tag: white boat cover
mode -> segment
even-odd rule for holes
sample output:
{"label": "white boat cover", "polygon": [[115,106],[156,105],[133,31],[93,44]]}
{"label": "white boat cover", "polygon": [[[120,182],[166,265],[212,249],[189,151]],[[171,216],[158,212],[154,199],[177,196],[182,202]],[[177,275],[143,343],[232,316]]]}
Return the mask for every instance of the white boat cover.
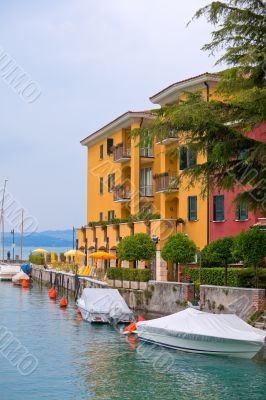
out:
{"label": "white boat cover", "polygon": [[29,276],[22,271],[20,271],[20,272],[13,276],[12,278],[12,282],[15,283],[16,283],[23,279],[28,280],[29,280]]}
{"label": "white boat cover", "polygon": [[104,314],[109,314],[111,318],[124,314],[133,315],[133,312],[129,308],[117,289],[85,288],[77,304],[84,306],[85,310],[91,313]]}
{"label": "white boat cover", "polygon": [[137,323],[137,331],[141,331],[159,333],[174,336],[196,335],[233,340],[252,341],[265,343],[266,332],[252,327],[234,314],[214,314],[203,312],[190,308],[183,311],[164,317],[147,321],[142,321]]}
{"label": "white boat cover", "polygon": [[20,265],[6,264],[0,264],[0,273],[3,274],[15,274],[19,272],[21,268],[20,269]]}

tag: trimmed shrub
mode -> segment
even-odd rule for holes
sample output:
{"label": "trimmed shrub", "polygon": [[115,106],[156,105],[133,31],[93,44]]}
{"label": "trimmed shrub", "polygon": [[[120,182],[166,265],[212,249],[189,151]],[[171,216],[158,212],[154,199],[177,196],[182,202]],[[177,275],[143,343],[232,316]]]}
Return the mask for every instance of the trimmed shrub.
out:
{"label": "trimmed shrub", "polygon": [[[182,275],[189,276],[194,284],[205,284],[221,286],[225,286],[225,268],[191,268],[187,267],[182,269]],[[227,286],[249,288],[256,288],[256,274],[253,268],[227,268]],[[266,289],[266,270],[261,267],[258,271],[258,287]]]}
{"label": "trimmed shrub", "polygon": [[263,265],[263,260],[266,255],[266,233],[257,228],[253,228],[247,231],[243,231],[235,238],[234,243],[232,250],[233,254],[241,260],[243,260],[245,265],[256,268]]}
{"label": "trimmed shrub", "polygon": [[197,249],[195,243],[184,234],[182,233],[177,233],[176,235],[172,235],[168,237],[165,243],[161,252],[161,256],[165,261],[169,261],[175,263],[180,263],[184,264],[195,261],[195,256]]}
{"label": "trimmed shrub", "polygon": [[44,256],[40,255],[35,255],[31,254],[29,257],[30,264],[31,263],[37,265],[44,265],[45,263],[45,261]]}
{"label": "trimmed shrub", "polygon": [[150,271],[149,269],[145,269],[125,268],[112,268],[114,267],[108,269],[107,275],[108,279],[113,280],[132,281],[145,282],[149,281],[150,277]]}
{"label": "trimmed shrub", "polygon": [[[257,284],[256,283],[256,273],[253,268],[245,268],[239,272],[239,278],[238,276],[239,282],[239,286],[241,287],[256,288]],[[258,282],[258,288],[261,288],[266,289],[266,271],[264,268],[260,268],[259,270],[258,268],[258,278],[257,276]]]}
{"label": "trimmed shrub", "polygon": [[117,247],[117,255],[120,260],[134,261],[141,260],[149,260],[155,255],[156,247],[155,243],[152,240],[148,234],[140,233],[135,235],[124,237]]}
{"label": "trimmed shrub", "polygon": [[[182,275],[190,276],[193,283],[198,283],[211,285],[224,286],[225,284],[225,268],[184,268],[182,271]],[[239,286],[239,272],[242,270],[239,268],[227,268],[227,286],[235,287]]]}
{"label": "trimmed shrub", "polygon": [[217,267],[215,268],[223,267],[235,261],[232,255],[232,249],[234,241],[233,237],[224,237],[224,238],[216,240],[205,246],[201,252],[201,256],[202,266],[208,268]]}

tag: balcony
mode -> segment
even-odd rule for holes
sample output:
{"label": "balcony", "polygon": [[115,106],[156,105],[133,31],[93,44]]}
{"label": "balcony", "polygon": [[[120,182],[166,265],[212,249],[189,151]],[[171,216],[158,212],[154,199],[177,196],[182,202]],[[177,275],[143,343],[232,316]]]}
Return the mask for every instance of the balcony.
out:
{"label": "balcony", "polygon": [[172,131],[165,137],[161,137],[163,138],[156,137],[156,144],[162,145],[166,145],[171,144],[177,141],[178,140],[177,136],[177,132],[176,131]]}
{"label": "balcony", "polygon": [[152,185],[148,185],[144,186],[140,186],[140,197],[153,197],[153,190]]}
{"label": "balcony", "polygon": [[126,162],[130,160],[131,158],[131,148],[129,147],[125,147],[122,142],[116,146],[113,152],[114,160],[114,162]]}
{"label": "balcony", "polygon": [[177,174],[170,173],[166,172],[167,173],[158,174],[154,176],[155,181],[155,185],[156,189],[155,189],[157,193],[163,192],[178,191]]}
{"label": "balcony", "polygon": [[130,189],[129,187],[125,187],[122,185],[118,186],[113,189],[113,201],[122,203],[123,202],[129,202],[131,198],[131,194]]}
{"label": "balcony", "polygon": [[152,158],[154,157],[153,150],[151,147],[140,147],[140,157],[147,158]]}

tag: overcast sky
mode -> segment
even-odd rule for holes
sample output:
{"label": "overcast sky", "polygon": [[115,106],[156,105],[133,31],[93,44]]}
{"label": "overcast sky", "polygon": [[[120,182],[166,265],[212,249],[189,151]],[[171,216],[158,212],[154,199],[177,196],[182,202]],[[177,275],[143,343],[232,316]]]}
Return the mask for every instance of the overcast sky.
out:
{"label": "overcast sky", "polygon": [[13,59],[41,89],[41,96],[34,103],[28,103],[0,77],[0,96],[1,108],[0,131],[0,187],[5,178],[9,178],[8,185],[9,194],[36,219],[39,230],[68,228],[86,223],[86,152],[79,142],[87,135],[127,110],[139,110],[151,107],[149,97],[173,82],[205,72],[216,71],[215,59],[200,50],[203,44],[209,41],[212,27],[203,19],[186,27],[187,23],[198,8],[210,1],[191,0],[61,0],[31,1],[0,1],[0,49]]}

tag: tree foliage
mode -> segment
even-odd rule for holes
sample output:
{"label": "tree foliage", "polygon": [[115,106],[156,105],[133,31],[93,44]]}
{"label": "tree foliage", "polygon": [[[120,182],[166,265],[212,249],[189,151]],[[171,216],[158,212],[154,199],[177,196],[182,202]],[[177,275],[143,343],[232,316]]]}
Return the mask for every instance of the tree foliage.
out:
{"label": "tree foliage", "polygon": [[184,264],[189,263],[194,261],[197,249],[195,243],[184,234],[182,233],[177,233],[176,235],[172,235],[168,237],[165,243],[161,252],[161,256],[165,261],[169,261],[175,263],[180,263]]}
{"label": "tree foliage", "polygon": [[[231,190],[237,185],[243,188],[243,192],[237,196],[236,201],[245,203],[251,209],[260,209],[266,212],[266,140],[266,82],[265,78],[266,60],[265,50],[266,24],[265,5],[263,1],[255,0],[226,0],[222,2],[214,1],[196,13],[195,18],[205,16],[208,22],[215,26],[211,43],[205,45],[202,49],[213,53],[222,49],[224,53],[217,63],[222,62],[228,65],[228,69],[215,75],[219,82],[216,96],[204,96],[200,93],[188,94],[185,100],[180,100],[175,104],[154,111],[156,116],[149,127],[136,130],[133,134],[141,135],[144,141],[152,140],[155,136],[161,141],[173,131],[177,133],[178,145],[171,152],[177,155],[179,146],[185,142],[189,147],[205,156],[205,160],[202,164],[187,168],[179,176],[179,181],[189,181],[187,188],[200,182],[202,190],[202,196],[206,196],[212,188]],[[258,141],[250,132],[255,129],[260,129],[262,138]]]}
{"label": "tree foliage", "polygon": [[253,228],[247,231],[243,231],[234,239],[234,243],[232,249],[232,254],[240,260],[242,260],[246,266],[254,267],[255,268],[263,266],[263,260],[266,255],[266,234],[261,230],[257,228]]}
{"label": "tree foliage", "polygon": [[152,240],[149,235],[143,233],[139,233],[131,236],[124,237],[119,244],[117,248],[117,253],[120,260],[134,261],[141,260],[149,260],[155,255],[156,247],[155,243]]}
{"label": "tree foliage", "polygon": [[217,267],[215,268],[224,267],[233,262],[234,260],[232,253],[232,249],[234,241],[234,237],[224,237],[224,238],[216,240],[205,246],[201,253],[202,261],[202,266],[207,268],[212,267]]}

